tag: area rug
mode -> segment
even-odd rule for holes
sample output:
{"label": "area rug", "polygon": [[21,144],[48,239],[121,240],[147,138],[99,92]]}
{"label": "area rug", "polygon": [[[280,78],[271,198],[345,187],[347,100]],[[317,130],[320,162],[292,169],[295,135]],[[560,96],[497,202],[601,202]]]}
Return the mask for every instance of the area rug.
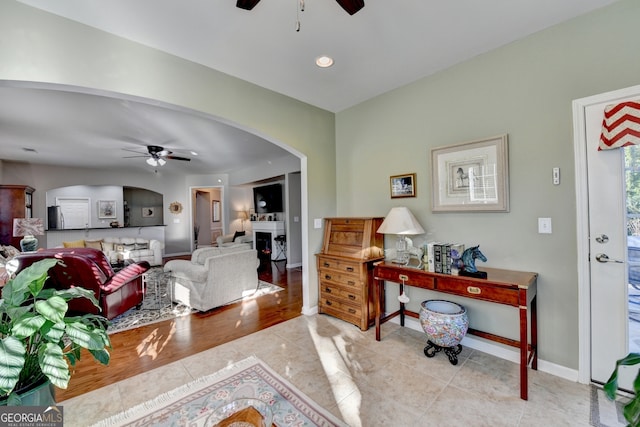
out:
{"label": "area rug", "polygon": [[346,425],[274,371],[265,363],[256,357],[251,356],[209,376],[203,377],[176,389],[95,424],[96,427],[131,426],[203,426],[206,420],[215,409],[235,399],[250,397],[260,399],[268,404],[273,414],[273,424],[278,427],[294,426],[298,427],[311,426],[346,426]]}
{"label": "area rug", "polygon": [[619,398],[614,401],[609,400],[606,396],[602,388],[592,385],[591,386],[591,404],[590,425],[598,427],[611,427],[626,426],[627,424],[623,414],[623,406],[625,402],[623,398]]}
{"label": "area rug", "polygon": [[[156,290],[155,286],[148,286],[146,292],[142,307],[140,310],[133,308],[112,320],[107,330],[108,334],[112,334],[171,319],[189,315],[195,311],[189,307],[181,304],[172,303],[170,296],[167,292],[166,286],[160,286],[159,291],[160,295],[156,295]],[[260,280],[257,289],[246,294],[241,300],[245,300],[276,292],[283,290],[283,288],[273,284]],[[162,268],[155,268],[149,272],[153,281],[162,273]]]}

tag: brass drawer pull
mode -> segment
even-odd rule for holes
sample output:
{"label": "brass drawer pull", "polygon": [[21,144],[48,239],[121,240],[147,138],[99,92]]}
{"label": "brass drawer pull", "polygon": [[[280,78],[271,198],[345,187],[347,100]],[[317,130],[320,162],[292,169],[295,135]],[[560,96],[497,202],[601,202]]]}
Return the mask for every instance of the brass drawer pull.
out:
{"label": "brass drawer pull", "polygon": [[331,288],[327,287],[325,289],[326,294],[327,293],[331,293]]}
{"label": "brass drawer pull", "polygon": [[327,274],[326,276],[325,274],[325,279],[330,280],[331,280],[331,276]]}
{"label": "brass drawer pull", "polygon": [[348,272],[353,272],[354,270],[354,268],[352,267],[347,267],[346,270]]}
{"label": "brass drawer pull", "polygon": [[331,306],[332,305],[331,301],[327,300],[326,303],[326,305]]}
{"label": "brass drawer pull", "polygon": [[324,262],[324,267],[330,267],[330,264],[328,262]]}
{"label": "brass drawer pull", "polygon": [[348,281],[347,284],[353,286],[357,283],[353,281]]}
{"label": "brass drawer pull", "polygon": [[349,297],[348,298],[352,300],[355,300],[356,298],[356,296],[351,294],[347,296]]}
{"label": "brass drawer pull", "polygon": [[472,286],[468,286],[467,288],[467,292],[471,294],[477,295],[481,294],[481,289],[477,287]]}
{"label": "brass drawer pull", "polygon": [[354,314],[356,313],[356,310],[352,308],[349,308],[349,313]]}

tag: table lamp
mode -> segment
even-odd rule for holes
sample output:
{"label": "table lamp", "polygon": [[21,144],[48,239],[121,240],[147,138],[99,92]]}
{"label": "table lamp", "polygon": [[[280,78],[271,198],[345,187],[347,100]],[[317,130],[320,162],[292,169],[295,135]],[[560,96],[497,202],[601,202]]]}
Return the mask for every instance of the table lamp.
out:
{"label": "table lamp", "polygon": [[406,207],[393,207],[390,211],[376,232],[383,234],[390,234],[397,235],[396,249],[397,251],[396,257],[392,262],[400,264],[407,264],[409,260],[405,236],[423,234],[425,231],[410,210]]}
{"label": "table lamp", "polygon": [[43,219],[39,218],[14,218],[13,223],[13,237],[24,237],[20,242],[21,252],[29,252],[37,250],[38,246],[38,241],[35,235],[43,235],[44,233]]}
{"label": "table lamp", "polygon": [[241,220],[242,231],[244,231],[244,222],[248,219],[248,215],[246,211],[237,211],[237,218]]}

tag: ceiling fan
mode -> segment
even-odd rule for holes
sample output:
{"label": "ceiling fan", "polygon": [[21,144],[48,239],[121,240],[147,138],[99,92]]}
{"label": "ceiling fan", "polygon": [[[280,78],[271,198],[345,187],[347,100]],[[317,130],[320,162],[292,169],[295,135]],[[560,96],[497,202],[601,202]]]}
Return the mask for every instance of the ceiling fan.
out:
{"label": "ceiling fan", "polygon": [[[353,15],[364,7],[364,0],[336,0],[339,5],[348,13],[351,15]],[[257,4],[261,0],[237,0],[236,7],[247,10],[252,10]]]}
{"label": "ceiling fan", "polygon": [[186,157],[176,156],[172,155],[172,152],[163,148],[164,147],[153,145],[149,145],[146,147],[148,152],[147,154],[140,153],[136,151],[128,149],[123,150],[129,151],[140,154],[136,156],[128,156],[124,158],[147,157],[146,163],[152,166],[163,166],[166,162],[166,160],[173,160],[190,161],[191,159]]}

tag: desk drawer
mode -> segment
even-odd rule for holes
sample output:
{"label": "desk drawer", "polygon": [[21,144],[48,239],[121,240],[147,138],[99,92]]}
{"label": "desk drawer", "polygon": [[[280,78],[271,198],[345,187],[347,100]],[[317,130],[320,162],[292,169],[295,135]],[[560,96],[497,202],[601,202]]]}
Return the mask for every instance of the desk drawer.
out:
{"label": "desk drawer", "polygon": [[361,306],[363,300],[362,295],[361,289],[350,289],[335,285],[328,282],[322,282],[320,285],[321,296],[319,297],[324,300],[326,298],[333,298],[338,299],[344,301],[348,301]]}
{"label": "desk drawer", "polygon": [[382,269],[380,270],[375,270],[375,277],[379,279],[386,280],[401,284],[404,277],[404,283],[414,286],[427,289],[434,289],[435,285],[435,281],[434,277],[429,276],[417,271],[413,272],[408,269],[404,269],[400,272],[392,269]]}
{"label": "desk drawer", "polygon": [[472,283],[467,280],[451,278],[444,278],[438,277],[435,284],[438,291],[488,301],[500,303],[513,306],[519,306],[518,301],[518,289],[479,283]]}

